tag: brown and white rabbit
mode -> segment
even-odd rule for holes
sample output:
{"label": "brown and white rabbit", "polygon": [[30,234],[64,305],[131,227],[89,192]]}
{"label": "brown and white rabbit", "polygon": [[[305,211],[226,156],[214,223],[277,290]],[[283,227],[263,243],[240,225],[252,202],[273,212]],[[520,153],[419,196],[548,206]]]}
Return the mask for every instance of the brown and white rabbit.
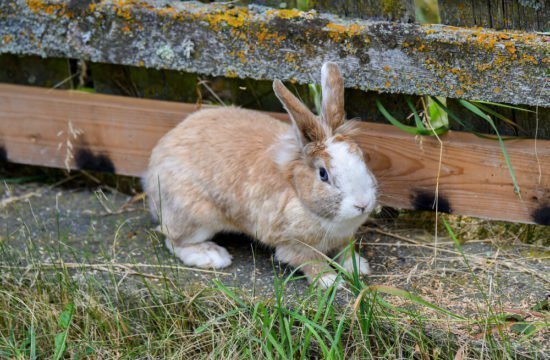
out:
{"label": "brown and white rabbit", "polygon": [[[316,117],[277,79],[273,85],[274,91],[290,115],[292,125],[285,123],[259,112],[232,107],[201,110],[191,115],[163,137],[153,150],[144,183],[153,215],[160,220],[168,248],[186,265],[204,268],[222,268],[231,264],[232,257],[226,249],[209,240],[218,232],[235,231],[247,234],[274,248],[278,259],[302,270],[310,282],[318,280],[320,285],[326,287],[334,283],[337,274],[330,267],[325,254],[338,252],[345,248],[360,225],[364,223],[375,206],[378,184],[367,166],[361,148],[351,139],[356,127],[355,121],[345,121],[343,80],[337,64],[325,63],[322,68],[322,113]],[[356,263],[361,274],[368,274],[370,270],[366,259],[356,255]],[[340,260],[344,268],[351,271],[353,267],[352,257],[348,254]]]}

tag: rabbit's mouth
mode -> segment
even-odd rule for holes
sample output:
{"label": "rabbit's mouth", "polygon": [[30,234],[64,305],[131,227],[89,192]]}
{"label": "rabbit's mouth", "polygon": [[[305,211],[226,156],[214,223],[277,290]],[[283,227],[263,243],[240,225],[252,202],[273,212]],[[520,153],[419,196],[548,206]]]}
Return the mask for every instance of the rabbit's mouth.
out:
{"label": "rabbit's mouth", "polygon": [[333,237],[339,238],[346,237],[352,237],[360,226],[364,224],[368,217],[370,213],[365,212],[357,216],[349,218],[342,218],[338,217],[331,219],[322,219],[320,223],[323,229]]}

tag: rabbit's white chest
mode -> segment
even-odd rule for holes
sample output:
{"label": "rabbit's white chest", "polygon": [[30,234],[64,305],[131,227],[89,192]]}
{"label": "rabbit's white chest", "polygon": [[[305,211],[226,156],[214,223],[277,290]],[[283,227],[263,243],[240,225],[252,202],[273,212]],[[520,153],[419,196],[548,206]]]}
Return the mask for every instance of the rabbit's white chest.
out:
{"label": "rabbit's white chest", "polygon": [[262,240],[273,245],[282,241],[288,241],[293,239],[305,243],[314,247],[321,251],[328,251],[346,244],[353,236],[355,232],[364,220],[360,219],[353,222],[348,221],[344,223],[331,221],[321,218],[305,208],[298,199],[293,199],[288,202],[283,212],[284,214],[284,221],[280,218],[274,222],[265,223]]}

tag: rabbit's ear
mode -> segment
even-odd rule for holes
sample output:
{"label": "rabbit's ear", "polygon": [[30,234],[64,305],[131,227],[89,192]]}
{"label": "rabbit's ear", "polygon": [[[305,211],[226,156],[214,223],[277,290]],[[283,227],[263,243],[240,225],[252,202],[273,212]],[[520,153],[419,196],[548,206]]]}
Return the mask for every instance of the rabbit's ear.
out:
{"label": "rabbit's ear", "polygon": [[344,105],[344,87],[343,78],[337,64],[331,62],[327,62],[323,64],[321,72],[322,98],[321,120],[332,130],[334,130],[344,123],[345,116]]}
{"label": "rabbit's ear", "polygon": [[295,132],[298,140],[302,146],[311,142],[322,141],[327,138],[327,131],[317,119],[315,115],[299,100],[286,88],[280,80],[275,80],[273,84],[273,88],[276,95],[290,115]]}

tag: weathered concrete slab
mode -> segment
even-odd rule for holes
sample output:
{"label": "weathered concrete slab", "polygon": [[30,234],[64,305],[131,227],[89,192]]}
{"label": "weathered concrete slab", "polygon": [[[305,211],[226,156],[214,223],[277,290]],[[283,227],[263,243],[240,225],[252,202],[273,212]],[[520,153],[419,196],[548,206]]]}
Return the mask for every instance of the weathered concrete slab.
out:
{"label": "weathered concrete slab", "polygon": [[521,104],[550,106],[550,91],[544,90],[545,74],[550,64],[548,35],[519,32],[501,32],[476,28],[460,28],[438,25],[427,26],[379,21],[341,19],[333,15],[293,10],[277,10],[259,6],[239,7],[223,4],[145,0],[141,1],[91,1],[17,0],[0,4],[0,53],[33,54],[48,57],[69,57],[101,62],[179,70],[202,74],[269,79],[278,78],[305,83],[317,82],[321,63],[328,60],[337,61],[343,68],[347,86],[368,90],[436,95]]}
{"label": "weathered concrete slab", "polygon": [[[415,18],[415,13],[414,2],[411,0],[317,0],[313,1],[304,1],[309,7],[321,12],[328,12],[342,16],[366,19],[387,20],[405,22],[414,22]],[[244,0],[239,3],[252,4],[258,4],[278,8],[282,2],[279,0]],[[296,0],[286,0],[286,8],[300,8],[301,2]]]}

